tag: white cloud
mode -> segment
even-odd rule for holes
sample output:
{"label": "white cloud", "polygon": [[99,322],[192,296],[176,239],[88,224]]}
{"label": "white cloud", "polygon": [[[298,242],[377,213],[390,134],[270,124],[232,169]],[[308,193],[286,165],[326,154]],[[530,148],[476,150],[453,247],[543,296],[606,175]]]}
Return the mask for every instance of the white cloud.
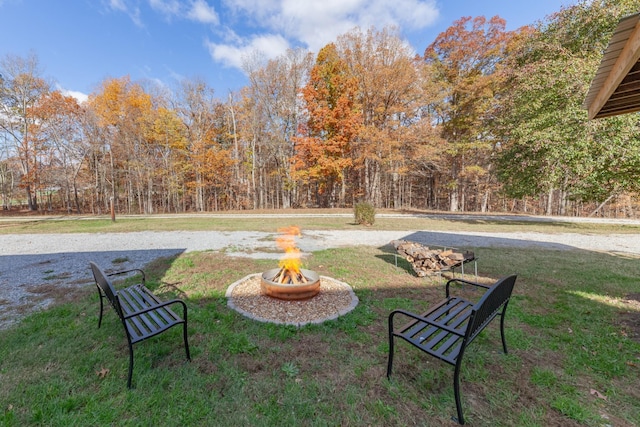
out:
{"label": "white cloud", "polygon": [[257,18],[263,19],[269,14],[277,12],[280,4],[282,0],[224,0],[225,6],[239,13],[249,11],[255,14]]}
{"label": "white cloud", "polygon": [[112,9],[121,11],[125,12],[127,11],[127,7],[124,1],[122,0],[109,0],[109,5]]}
{"label": "white cloud", "polygon": [[191,8],[187,14],[188,18],[201,23],[217,25],[219,23],[219,19],[217,14],[214,8],[209,5],[205,0],[196,0],[191,3]]}
{"label": "white cloud", "polygon": [[176,81],[180,82],[181,81],[185,78],[185,76],[177,72],[172,69],[168,69],[168,70],[170,77]]}
{"label": "white cloud", "polygon": [[149,0],[149,4],[151,8],[168,16],[180,15],[181,3],[177,0]]}
{"label": "white cloud", "polygon": [[266,59],[271,59],[284,54],[289,47],[289,44],[285,38],[279,35],[273,34],[255,36],[247,41],[239,45],[215,43],[210,41],[205,42],[213,59],[224,64],[229,67],[242,68],[243,59],[251,55],[257,51],[264,55]]}
{"label": "white cloud", "polygon": [[125,0],[109,0],[108,5],[110,9],[127,14],[134,23],[137,26],[142,28],[144,25],[141,19],[140,14],[140,10],[137,6],[131,7],[128,6]]}
{"label": "white cloud", "polygon": [[65,96],[69,96],[75,98],[78,102],[80,105],[88,100],[88,95],[84,93],[77,91],[68,90],[63,88],[56,84],[56,88]]}
{"label": "white cloud", "polygon": [[272,46],[260,42],[287,40],[294,45],[302,45],[315,53],[328,43],[357,26],[366,29],[373,27],[380,29],[386,26],[395,26],[401,29],[418,30],[435,23],[439,13],[435,0],[252,0],[224,0],[227,8],[232,11],[238,21],[246,21],[261,30],[273,34],[269,37],[254,38],[249,41],[218,43],[208,43],[213,59],[235,66],[242,62],[237,59],[239,53],[244,53],[251,48],[267,48],[266,56],[271,57],[268,52],[278,50],[283,44]]}
{"label": "white cloud", "polygon": [[272,28],[282,27],[286,29],[288,36],[297,40],[314,52],[318,52],[323,46],[336,39],[338,35],[342,34],[359,25],[364,24],[359,20],[360,16],[352,12],[357,11],[362,14],[368,2],[364,0],[327,0],[320,2],[314,2],[308,5],[294,0],[283,0],[279,14],[273,16],[269,23]]}
{"label": "white cloud", "polygon": [[149,81],[157,86],[158,88],[163,89],[167,88],[167,86],[161,79],[157,78],[150,78]]}
{"label": "white cloud", "polygon": [[325,45],[356,26],[366,29],[373,26],[380,29],[386,26],[396,26],[400,28],[419,29],[424,28],[434,23],[438,16],[438,10],[433,0],[328,0],[314,2],[310,5],[294,0],[282,0],[280,14],[275,16],[270,22],[272,27],[285,26],[289,32],[289,36],[297,39],[315,52]]}
{"label": "white cloud", "polygon": [[[219,21],[219,17],[213,6],[212,6],[205,0],[191,0],[187,2],[176,0],[148,0],[149,5],[153,10],[166,16],[170,20],[175,17],[186,19],[206,24],[218,25]],[[120,2],[123,0],[110,0]]]}
{"label": "white cloud", "polygon": [[414,0],[396,0],[396,5],[395,12],[400,22],[409,26],[413,29],[422,29],[434,23],[439,16],[439,12],[434,2],[418,2]]}

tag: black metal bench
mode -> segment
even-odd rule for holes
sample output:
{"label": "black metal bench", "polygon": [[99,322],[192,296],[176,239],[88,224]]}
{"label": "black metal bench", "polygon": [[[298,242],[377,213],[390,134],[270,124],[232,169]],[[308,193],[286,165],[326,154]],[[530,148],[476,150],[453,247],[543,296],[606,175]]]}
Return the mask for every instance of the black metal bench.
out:
{"label": "black metal bench", "polygon": [[[128,343],[130,359],[127,386],[131,388],[134,359],[133,354],[133,344],[162,333],[172,327],[181,324],[183,325],[183,336],[187,359],[190,360],[190,354],[187,333],[187,306],[182,300],[176,299],[164,302],[152,293],[145,285],[145,275],[143,270],[135,269],[106,274],[94,262],[90,263],[100,298],[100,313],[98,326],[100,328],[103,314],[103,299],[107,298],[119,317],[124,327]],[[121,275],[134,272],[141,273],[143,282],[117,291],[108,277],[117,275]],[[171,305],[182,305],[182,318],[171,310]]]}
{"label": "black metal bench", "polygon": [[[517,275],[502,278],[492,285],[486,285],[461,279],[450,279],[446,285],[446,298],[421,316],[401,309],[394,310],[388,317],[389,337],[389,352],[387,370],[387,378],[391,376],[394,352],[394,337],[402,338],[417,348],[455,367],[454,376],[454,390],[457,413],[457,422],[465,424],[460,400],[459,377],[463,356],[467,347],[473,340],[496,316],[500,316],[500,330],[504,353],[508,353],[504,332],[504,317]],[[466,284],[487,289],[477,303],[455,296],[450,295],[450,285],[455,283]],[[394,326],[394,319],[398,314],[410,318],[410,322],[397,330]]]}

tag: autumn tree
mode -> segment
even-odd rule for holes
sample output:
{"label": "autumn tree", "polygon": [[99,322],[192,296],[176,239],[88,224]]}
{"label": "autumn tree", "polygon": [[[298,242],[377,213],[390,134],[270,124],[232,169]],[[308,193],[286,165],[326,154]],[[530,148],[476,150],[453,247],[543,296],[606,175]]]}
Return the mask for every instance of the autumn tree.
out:
{"label": "autumn tree", "polygon": [[[371,29],[365,32],[357,28],[339,37],[336,43],[337,50],[346,63],[352,76],[357,80],[357,107],[362,113],[362,127],[355,149],[355,160],[359,176],[355,182],[354,197],[370,202],[377,206],[389,205],[400,208],[399,178],[405,172],[402,146],[405,142],[405,135],[416,114],[418,107],[416,102],[420,97],[420,91],[412,48],[398,36],[397,29],[387,27],[381,30]],[[389,194],[392,201],[384,200],[383,194]]]}
{"label": "autumn tree", "polygon": [[424,59],[431,67],[432,75],[436,82],[441,85],[444,95],[433,108],[442,131],[442,137],[449,142],[448,155],[449,178],[446,184],[449,189],[450,211],[465,210],[467,207],[467,194],[475,194],[476,204],[483,211],[487,209],[488,193],[491,188],[487,179],[491,176],[491,164],[490,157],[495,137],[486,131],[496,93],[500,86],[500,74],[495,72],[497,64],[504,59],[505,47],[514,33],[505,31],[506,23],[502,18],[496,16],[488,20],[484,17],[464,17],[456,21],[444,32],[439,34],[434,42],[425,49]]}
{"label": "autumn tree", "polygon": [[43,96],[37,104],[31,108],[31,113],[36,119],[32,125],[31,133],[49,162],[49,178],[41,180],[48,186],[54,188],[60,188],[64,195],[64,203],[68,212],[74,208],[78,214],[81,210],[78,191],[78,183],[77,179],[84,161],[88,152],[88,148],[83,137],[80,117],[82,112],[75,98],[63,95],[57,90]]}
{"label": "autumn tree", "polygon": [[153,145],[157,156],[156,160],[157,164],[154,174],[156,192],[159,200],[154,200],[161,212],[180,212],[186,209],[186,200],[188,196],[187,185],[189,173],[191,167],[189,160],[188,143],[183,123],[175,110],[165,105],[160,105],[155,111],[154,118],[148,133],[149,142]]}
{"label": "autumn tree", "polygon": [[300,90],[306,83],[313,59],[310,53],[302,49],[290,49],[283,55],[265,63],[257,56],[246,59],[244,69],[249,79],[249,84],[244,94],[246,111],[252,116],[247,121],[251,134],[246,136],[252,140],[253,150],[251,154],[254,180],[256,207],[263,208],[268,206],[288,208],[297,203],[297,187],[292,175],[290,160],[294,154],[294,138],[302,121],[304,111],[299,99]]}
{"label": "autumn tree", "polygon": [[4,132],[6,140],[14,147],[20,161],[22,175],[21,184],[26,193],[27,202],[29,210],[38,210],[38,203],[36,193],[38,182],[38,166],[36,161],[39,148],[36,142],[30,133],[30,129],[34,123],[35,119],[31,112],[31,108],[38,103],[43,96],[49,92],[49,85],[41,76],[38,59],[33,53],[25,58],[17,56],[9,55],[0,60],[0,129]]}
{"label": "autumn tree", "polygon": [[220,101],[215,98],[213,89],[206,84],[202,79],[194,78],[182,82],[177,105],[178,116],[182,122],[185,134],[185,140],[187,144],[188,160],[186,166],[192,177],[188,182],[188,186],[194,190],[194,203],[196,211],[204,211],[218,204],[219,199],[224,192],[224,188],[230,179],[232,165],[231,152],[225,142],[220,139],[223,132],[223,109]]}
{"label": "autumn tree", "polygon": [[224,110],[224,126],[226,137],[231,143],[231,157],[233,165],[233,175],[229,186],[230,194],[230,200],[233,204],[232,208],[239,209],[247,208],[250,204],[250,197],[249,180],[243,165],[247,165],[245,155],[248,151],[247,139],[244,135],[242,102],[239,93],[229,93],[229,94],[223,106]]}
{"label": "autumn tree", "polygon": [[101,147],[93,147],[101,152],[101,163],[108,166],[107,180],[111,184],[111,196],[118,207],[120,190],[125,195],[126,211],[130,212],[135,209],[141,213],[153,213],[152,195],[153,191],[153,175],[157,165],[156,147],[150,144],[149,134],[153,126],[155,115],[153,100],[140,85],[132,82],[128,76],[117,79],[106,79],[98,92],[89,97],[89,106],[94,112],[102,129]]}
{"label": "autumn tree", "polygon": [[362,116],[357,107],[356,99],[357,91],[357,80],[350,72],[344,60],[339,56],[335,46],[332,42],[319,51],[315,65],[311,71],[309,81],[302,91],[306,104],[308,115],[307,123],[301,126],[304,131],[302,136],[294,139],[296,143],[293,167],[297,176],[302,178],[307,184],[316,183],[316,197],[322,200],[316,203],[321,206],[345,206],[346,192],[345,178],[348,170],[353,164],[352,145],[359,134],[362,123]]}
{"label": "autumn tree", "polygon": [[441,209],[443,187],[442,182],[447,182],[442,178],[447,176],[447,163],[446,159],[447,143],[442,137],[440,127],[433,109],[444,96],[441,85],[436,82],[432,75],[432,66],[426,63],[420,58],[416,58],[416,83],[419,89],[416,102],[415,114],[411,119],[404,137],[403,154],[406,173],[402,175],[403,183],[402,203],[414,207],[418,207],[426,209]]}

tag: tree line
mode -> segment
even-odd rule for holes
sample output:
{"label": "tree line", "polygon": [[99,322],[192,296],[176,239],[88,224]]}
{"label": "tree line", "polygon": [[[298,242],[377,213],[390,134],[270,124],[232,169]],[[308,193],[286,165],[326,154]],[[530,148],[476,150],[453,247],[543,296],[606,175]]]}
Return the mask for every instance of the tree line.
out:
{"label": "tree line", "polygon": [[120,213],[143,213],[322,207],[350,207],[361,201],[381,208],[575,215],[636,215],[640,185],[640,138],[637,113],[590,121],[581,105],[618,19],[639,9],[640,0],[593,0],[566,7],[534,24],[509,32],[502,18],[464,17],[456,21],[418,55],[399,35],[398,28],[353,29],[322,48],[317,54],[294,48],[276,59],[265,61],[258,54],[245,58],[243,68],[249,80],[245,87],[220,99],[202,78],[185,79],[173,91],[125,76],[105,79],[83,104],[55,89],[43,77],[36,54],[0,58],[0,194],[3,210],[24,203],[28,209],[102,214],[112,206]]}

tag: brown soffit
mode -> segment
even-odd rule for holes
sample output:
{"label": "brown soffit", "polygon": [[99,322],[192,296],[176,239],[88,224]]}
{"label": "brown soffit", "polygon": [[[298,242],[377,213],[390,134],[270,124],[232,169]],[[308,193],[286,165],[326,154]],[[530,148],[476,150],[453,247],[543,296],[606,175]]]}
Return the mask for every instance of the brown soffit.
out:
{"label": "brown soffit", "polygon": [[599,118],[640,111],[640,12],[623,18],[619,22],[610,40],[583,104],[584,108],[588,110],[589,119]]}

